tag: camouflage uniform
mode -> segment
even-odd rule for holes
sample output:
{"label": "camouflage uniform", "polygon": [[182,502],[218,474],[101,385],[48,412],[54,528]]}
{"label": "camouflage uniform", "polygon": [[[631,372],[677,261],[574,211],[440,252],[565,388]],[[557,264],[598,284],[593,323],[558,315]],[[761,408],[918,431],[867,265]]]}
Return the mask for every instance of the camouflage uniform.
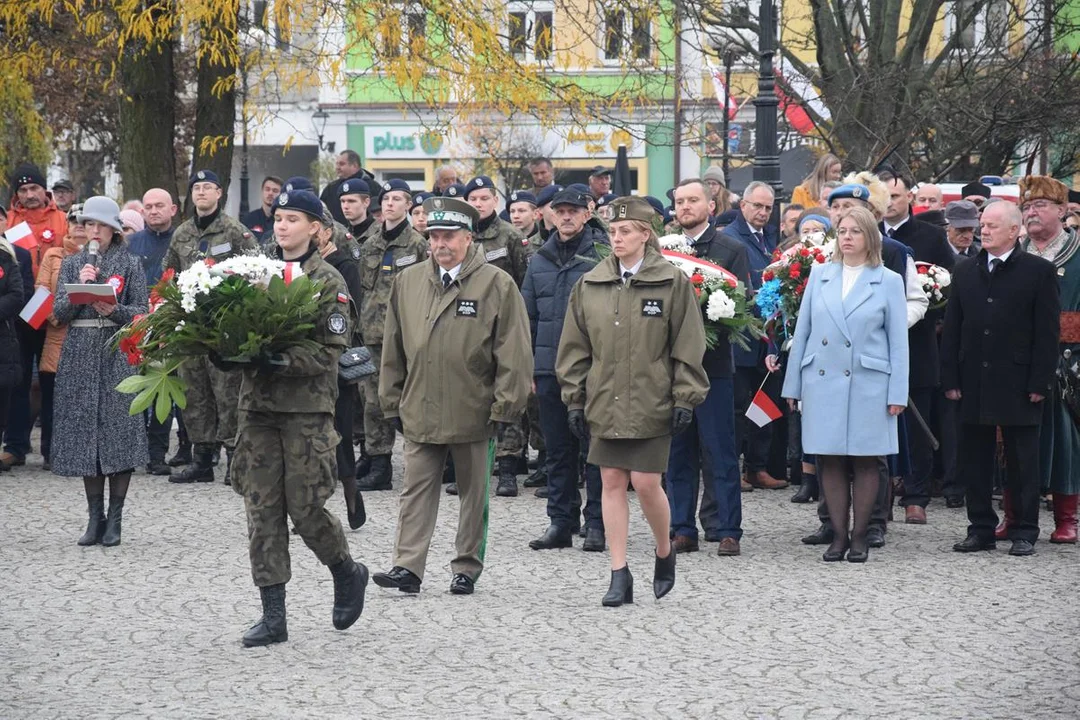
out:
{"label": "camouflage uniform", "polygon": [[[404,220],[401,224],[388,233],[383,225],[364,242],[361,248],[360,270],[364,293],[360,313],[361,332],[377,366],[381,356],[384,324],[394,278],[403,270],[426,259],[428,254],[428,242]],[[372,456],[392,454],[396,430],[384,419],[378,397],[379,373],[363,379],[364,425],[367,455]]]}
{"label": "camouflage uniform", "polygon": [[[217,369],[204,357],[196,357],[181,365],[179,376],[187,385],[187,406],[183,411],[183,419],[191,442],[204,445],[221,442],[227,447],[233,447],[237,428],[237,405],[239,385],[225,373]],[[164,269],[172,269],[180,273],[198,261],[211,256],[217,262],[236,255],[258,253],[259,247],[253,235],[235,219],[220,213],[205,230],[200,230],[192,218],[181,224],[174,233],[162,264]]]}
{"label": "camouflage uniform", "polygon": [[541,231],[541,225],[538,223],[534,225],[533,232],[525,238],[524,247],[526,258],[527,263],[543,245],[546,239]]}
{"label": "camouflage uniform", "polygon": [[[283,354],[289,365],[270,372],[244,368],[240,385],[240,426],[232,473],[232,487],[244,498],[248,524],[250,565],[255,586],[266,587],[288,582],[291,578],[288,517],[302,538],[322,563],[330,567],[349,558],[349,548],[338,518],[324,507],[337,482],[335,449],[339,441],[333,415],[338,391],[337,376],[340,353],[349,346],[350,314],[347,302],[328,305],[317,322],[314,339],[322,346],[316,351],[296,347]],[[325,282],[323,293],[348,298],[348,289],[340,274],[313,249],[302,262],[303,271],[314,280]]]}

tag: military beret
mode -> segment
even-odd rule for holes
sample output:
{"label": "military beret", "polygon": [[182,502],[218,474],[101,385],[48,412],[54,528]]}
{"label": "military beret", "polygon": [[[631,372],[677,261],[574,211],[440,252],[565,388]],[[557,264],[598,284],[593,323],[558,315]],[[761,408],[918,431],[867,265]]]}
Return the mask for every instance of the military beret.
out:
{"label": "military beret", "polygon": [[612,169],[599,165],[596,166],[594,166],[590,172],[589,177],[598,177],[612,174]]}
{"label": "military beret", "polygon": [[1068,189],[1065,184],[1049,176],[1034,175],[1024,177],[1019,180],[1020,203],[1024,203],[1035,200],[1044,199],[1057,204],[1064,204],[1068,202]]}
{"label": "military beret", "polygon": [[285,191],[279,195],[275,204],[276,209],[301,211],[318,221],[324,222],[323,211],[323,204],[315,194],[309,190],[301,190]]}
{"label": "military beret", "polygon": [[509,207],[515,203],[520,202],[528,203],[537,206],[538,202],[537,197],[532,193],[527,191],[515,191],[508,196],[507,207]]}
{"label": "military beret", "polygon": [[855,183],[849,183],[836,188],[829,194],[828,201],[830,205],[835,201],[841,199],[855,199],[869,204],[870,194],[869,188],[861,184]]}
{"label": "military beret", "polygon": [[561,185],[553,184],[543,188],[537,196],[537,207],[543,207],[551,202],[556,195],[565,188]]}
{"label": "military beret", "polygon": [[643,197],[653,208],[657,214],[664,214],[665,207],[661,201],[657,198],[650,195],[648,195]]}
{"label": "military beret", "polygon": [[591,197],[587,193],[583,193],[573,189],[572,186],[555,195],[551,203],[552,208],[560,206],[573,206],[581,208],[588,208]]}
{"label": "military beret", "polygon": [[611,204],[612,212],[611,222],[616,222],[626,220],[633,220],[651,223],[657,214],[653,206],[644,198],[636,196],[619,197]]}
{"label": "military beret", "polygon": [[460,183],[454,183],[443,190],[442,195],[443,197],[456,198],[464,198],[465,185]]}
{"label": "military beret", "polygon": [[35,184],[43,188],[47,187],[47,182],[41,170],[35,165],[28,163],[24,163],[19,165],[11,175],[10,184],[13,192],[26,185]]}
{"label": "military beret", "polygon": [[965,185],[961,188],[961,197],[964,198],[972,196],[980,196],[984,198],[991,198],[991,188],[980,182],[972,182]]}
{"label": "military beret", "polygon": [[211,182],[221,188],[221,183],[216,173],[210,170],[199,170],[192,175],[189,181],[189,191],[196,183],[203,182]]}
{"label": "military beret", "polygon": [[427,215],[428,230],[441,229],[463,229],[471,231],[479,221],[479,214],[477,210],[462,199],[445,197],[431,197],[422,202]]}
{"label": "military beret", "polygon": [[412,202],[410,207],[410,211],[422,206],[425,200],[436,196],[433,193],[422,191],[415,194],[412,198]]}
{"label": "military beret", "polygon": [[283,188],[283,192],[292,192],[300,190],[306,190],[314,192],[315,188],[311,180],[306,177],[300,176],[294,176],[287,179]]}
{"label": "military beret", "polygon": [[614,201],[617,197],[614,193],[609,193],[600,197],[596,202],[598,207],[602,207],[608,205]]}
{"label": "military beret", "polygon": [[370,187],[364,179],[353,177],[345,180],[339,185],[338,192],[338,198],[350,194],[365,195],[370,196],[371,192]]}
{"label": "military beret", "polygon": [[470,180],[465,186],[463,197],[467,199],[470,193],[479,189],[490,189],[493,193],[496,192],[495,185],[489,176],[477,176]]}
{"label": "military beret", "polygon": [[567,190],[572,190],[583,193],[592,195],[588,185],[581,183],[574,183],[567,186],[566,187]]}
{"label": "military beret", "polygon": [[386,180],[380,185],[381,194],[393,191],[402,191],[408,193],[411,198],[412,190],[406,181],[396,178]]}

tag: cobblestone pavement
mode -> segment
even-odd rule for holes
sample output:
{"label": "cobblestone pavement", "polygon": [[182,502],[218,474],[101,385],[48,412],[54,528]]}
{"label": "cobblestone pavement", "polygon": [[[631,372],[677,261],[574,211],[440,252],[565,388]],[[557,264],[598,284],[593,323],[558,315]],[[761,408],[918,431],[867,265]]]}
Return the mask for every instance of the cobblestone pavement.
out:
{"label": "cobblestone pavement", "polygon": [[[797,539],[816,525],[812,507],[790,504],[788,490],[745,494],[743,556],[719,559],[709,550],[679,557],[677,588],[660,603],[651,596],[651,541],[637,508],[632,514],[630,564],[637,583],[636,604],[613,610],[599,606],[608,580],[607,556],[573,550],[534,552],[526,544],[546,527],[545,503],[529,493],[515,499],[492,497],[488,566],[472,597],[451,596],[448,591],[457,500],[445,495],[423,592],[417,597],[370,587],[364,616],[349,632],[337,632],[331,626],[332,581],[300,541],[292,543],[294,577],[288,588],[289,643],[265,649],[242,649],[238,637],[259,615],[258,592],[251,586],[241,499],[221,484],[180,486],[147,475],[135,478],[129,495],[121,547],[76,547],[86,519],[81,482],[42,472],[40,457],[30,456],[28,466],[0,476],[0,718],[473,718],[1074,718],[1080,716],[1078,548],[1039,543],[1035,558],[1009,558],[1003,550],[960,557],[949,549],[966,527],[963,512],[932,504],[927,527],[892,525],[888,545],[863,566],[821,563],[820,550],[801,545]],[[348,536],[355,556],[375,571],[389,568],[396,515],[396,493],[368,493],[369,524]],[[345,517],[340,492],[330,504]],[[1051,518],[1043,512],[1044,539]]]}

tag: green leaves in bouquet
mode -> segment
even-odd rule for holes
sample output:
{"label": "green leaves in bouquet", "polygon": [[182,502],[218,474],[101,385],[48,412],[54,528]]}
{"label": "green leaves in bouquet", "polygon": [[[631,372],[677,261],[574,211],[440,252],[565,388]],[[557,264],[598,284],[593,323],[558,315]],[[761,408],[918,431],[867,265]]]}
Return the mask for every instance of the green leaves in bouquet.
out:
{"label": "green leaves in bouquet", "polygon": [[186,406],[186,384],[175,373],[183,361],[176,361],[172,363],[143,366],[142,374],[130,376],[119,383],[116,389],[124,394],[135,394],[128,411],[132,415],[139,414],[153,406],[155,415],[159,422],[164,422],[168,417],[174,403],[183,410]]}
{"label": "green leaves in bouquet", "polygon": [[213,348],[224,358],[250,358],[261,354],[270,355],[284,352],[293,346],[314,347],[313,331],[321,306],[337,299],[323,297],[321,292],[323,284],[304,275],[287,284],[279,277],[272,278],[264,291],[249,285],[238,294],[235,302],[221,308],[216,317],[217,338]]}

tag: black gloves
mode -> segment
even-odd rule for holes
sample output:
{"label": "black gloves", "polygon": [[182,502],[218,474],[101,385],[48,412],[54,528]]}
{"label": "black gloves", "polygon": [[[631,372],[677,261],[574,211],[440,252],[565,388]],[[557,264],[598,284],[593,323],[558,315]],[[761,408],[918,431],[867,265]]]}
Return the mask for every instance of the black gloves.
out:
{"label": "black gloves", "polygon": [[498,443],[502,443],[509,428],[511,424],[506,422],[500,422],[495,422],[496,435],[496,439]]}
{"label": "black gloves", "polygon": [[388,419],[389,424],[399,433],[403,433],[403,428],[402,423],[400,417],[393,417]]}
{"label": "black gloves", "polygon": [[585,419],[584,410],[580,409],[569,410],[567,419],[571,433],[579,440],[587,443],[589,440],[589,430]]}
{"label": "black gloves", "polygon": [[208,353],[208,359],[216,368],[224,372],[234,371],[242,369],[245,365],[242,363],[226,360],[220,356],[217,352],[211,350]]}
{"label": "black gloves", "polygon": [[672,436],[677,435],[686,430],[691,424],[693,416],[692,411],[688,409],[679,407],[675,407],[672,412],[671,429]]}

